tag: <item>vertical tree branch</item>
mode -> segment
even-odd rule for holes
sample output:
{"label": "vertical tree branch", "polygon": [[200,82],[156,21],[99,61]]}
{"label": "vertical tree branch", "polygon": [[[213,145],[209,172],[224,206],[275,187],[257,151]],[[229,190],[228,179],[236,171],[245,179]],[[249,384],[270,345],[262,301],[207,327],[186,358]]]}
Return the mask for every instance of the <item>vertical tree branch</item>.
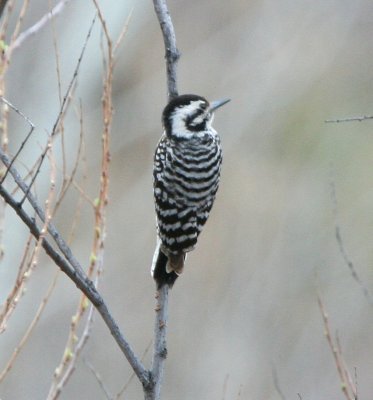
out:
{"label": "vertical tree branch", "polygon": [[[155,311],[156,311],[154,331],[154,343],[152,365],[150,373],[151,383],[148,387],[144,386],[145,400],[159,400],[163,376],[164,365],[167,355],[167,346],[166,341],[168,314],[168,299],[169,289],[168,285],[164,285],[156,294],[157,301]],[[154,8],[162,31],[165,48],[165,52],[167,79],[168,100],[178,96],[177,81],[177,61],[181,57],[176,45],[176,38],[174,29],[170,14],[167,5],[166,0],[153,0]]]}
{"label": "vertical tree branch", "polygon": [[169,289],[168,285],[164,285],[157,293],[156,297],[157,301],[156,307],[155,309],[156,313],[154,331],[154,346],[151,373],[151,378],[154,384],[152,396],[148,398],[158,400],[160,397],[160,393],[163,375],[164,365],[167,355],[166,334],[167,336],[168,307],[168,299]]}
{"label": "vertical tree branch", "polygon": [[153,0],[155,12],[159,21],[163,36],[164,43],[165,47],[165,55],[167,71],[167,80],[168,96],[169,100],[177,96],[178,95],[177,82],[177,73],[176,69],[177,65],[177,62],[180,57],[180,53],[176,45],[176,38],[174,29],[170,14],[167,5],[166,0]]}

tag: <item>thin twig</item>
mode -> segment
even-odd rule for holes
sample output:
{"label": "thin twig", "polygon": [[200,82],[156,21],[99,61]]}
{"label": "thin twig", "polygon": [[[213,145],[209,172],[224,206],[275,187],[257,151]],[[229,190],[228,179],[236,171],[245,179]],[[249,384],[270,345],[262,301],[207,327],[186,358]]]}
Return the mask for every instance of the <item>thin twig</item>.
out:
{"label": "thin twig", "polygon": [[132,8],[129,13],[127,18],[119,35],[113,47],[113,55],[116,56],[116,53],[119,47],[123,40],[123,39],[127,32],[130,20],[131,20],[133,12],[133,8]]}
{"label": "thin twig", "polygon": [[103,381],[101,376],[91,363],[86,359],[84,359],[84,362],[86,366],[87,366],[94,376],[97,382],[105,395],[106,399],[111,400],[115,399],[114,398],[111,394],[109,390]]}
{"label": "thin twig", "polygon": [[343,358],[341,352],[341,348],[337,339],[337,344],[334,344],[331,333],[329,323],[329,319],[320,295],[318,295],[318,303],[321,313],[323,321],[325,331],[325,335],[329,346],[332,353],[337,371],[340,379],[341,389],[347,400],[355,400],[355,396],[356,390],[351,379],[349,379],[350,375]]}
{"label": "thin twig", "polygon": [[0,374],[0,382],[2,382],[7,374],[11,369],[16,359],[36,326],[39,321],[42,314],[55,287],[56,285],[59,274],[59,270],[57,270],[52,282],[48,288],[46,293],[41,302],[33,319],[27,329],[21,340],[14,350],[12,354],[4,368]]}
{"label": "thin twig", "polygon": [[[127,381],[116,395],[115,398],[115,400],[119,400],[125,392],[135,376],[135,374],[133,371]],[[151,340],[145,349],[140,359],[141,361],[142,362],[143,362],[146,355],[149,351],[153,342],[153,340]]]}
{"label": "thin twig", "polygon": [[[60,64],[60,57],[58,47],[58,42],[56,32],[55,21],[52,17],[50,25],[52,33],[54,53],[55,57],[56,69],[57,84],[58,92],[58,97],[60,106],[61,108],[63,100],[62,89],[62,84]],[[61,118],[60,127],[60,138],[61,144],[62,162],[62,166],[63,173],[62,175],[63,179],[62,188],[65,182],[66,172],[66,166],[67,162],[66,160],[65,137],[64,124],[64,120],[65,119]],[[52,9],[52,0],[48,0],[49,11]]]}
{"label": "thin twig", "polygon": [[[96,14],[91,22],[89,29],[87,34],[75,69],[62,102],[58,115],[52,129],[50,136],[53,137],[56,133],[62,117],[64,113],[70,97],[71,92],[76,81],[80,67],[89,39],[91,35],[94,24],[96,19]],[[28,192],[34,183],[39,173],[47,152],[43,152],[40,158],[40,161],[37,170],[32,178],[28,188],[23,198],[20,202],[22,204],[27,197]]]}
{"label": "thin twig", "polygon": [[180,57],[180,53],[176,45],[176,38],[174,29],[170,15],[167,5],[166,0],[153,0],[154,6],[155,11],[162,30],[163,37],[165,48],[165,54],[167,73],[167,78],[168,98],[171,99],[178,95],[177,82],[177,62]]}
{"label": "thin twig", "polygon": [[5,103],[5,104],[11,108],[27,122],[30,126],[30,130],[23,141],[22,142],[17,151],[13,157],[9,166],[5,171],[5,172],[1,178],[0,182],[0,186],[4,181],[5,180],[10,168],[19,155],[23,149],[26,143],[29,139],[35,128],[35,126],[31,120],[25,115],[16,107],[13,104],[3,97],[0,97],[0,100]]}
{"label": "thin twig", "polygon": [[340,229],[339,225],[335,225],[335,235],[338,246],[343,259],[350,270],[351,274],[353,278],[358,284],[361,288],[365,297],[371,305],[373,305],[373,301],[372,296],[370,292],[367,287],[366,287],[358,274],[356,269],[353,263],[349,258],[345,249],[344,243],[341,236]]}
{"label": "thin twig", "polygon": [[[343,239],[342,240],[341,229],[338,220],[338,203],[335,183],[333,178],[331,176],[330,185],[331,190],[330,193],[333,206],[333,213],[335,221],[335,236],[339,251],[345,263],[349,269],[353,278],[357,283],[360,287],[366,299],[370,305],[373,305],[373,298],[370,292],[360,277],[354,264],[351,260],[347,253]],[[332,176],[332,170],[331,173]]]}
{"label": "thin twig", "polygon": [[337,350],[340,356],[341,361],[343,370],[345,371],[345,375],[347,380],[348,387],[349,387],[352,393],[354,399],[356,399],[356,389],[354,386],[354,382],[351,374],[344,359],[343,354],[342,348],[339,337],[338,332],[338,330],[335,335],[335,341]]}
{"label": "thin twig", "polygon": [[360,122],[373,119],[373,116],[363,115],[365,116],[360,116],[352,117],[337,119],[330,119],[323,121],[326,123],[335,123],[354,122]]}
{"label": "thin twig", "polygon": [[[83,122],[83,116],[82,103],[80,102],[79,116],[80,130],[79,138],[79,142],[75,159],[74,165],[73,165],[71,174],[67,177],[65,167],[63,169],[63,184],[60,193],[56,202],[55,210],[57,211],[69,189],[73,183],[76,173],[77,173],[80,160],[83,146],[84,133]],[[62,143],[63,149],[64,147],[64,143]],[[63,161],[63,165],[65,165],[65,161]]]}
{"label": "thin twig", "polygon": [[39,32],[49,21],[62,12],[65,7],[71,0],[62,0],[53,7],[53,8],[38,21],[33,25],[18,35],[11,45],[11,49],[12,51],[19,48],[25,41],[31,37]]}
{"label": "thin twig", "polygon": [[31,268],[32,264],[29,258],[29,254],[33,238],[34,237],[30,234],[25,246],[20,264],[18,270],[18,272],[15,283],[11,291],[7,297],[2,307],[0,314],[0,334],[4,332],[7,326],[7,322],[18,304],[20,299],[24,292],[25,283],[30,277],[32,270]]}
{"label": "thin twig", "polygon": [[20,11],[17,19],[16,24],[11,37],[10,42],[7,53],[8,61],[10,61],[10,59],[12,52],[12,46],[14,42],[18,36],[27,10],[29,4],[29,0],[24,0]]}
{"label": "thin twig", "polygon": [[[82,335],[76,344],[74,344],[78,338],[75,334],[76,330],[77,321],[75,321],[76,315],[73,316],[71,325],[75,327],[71,329],[68,344],[65,349],[62,361],[60,365],[55,372],[55,380],[50,389],[47,400],[53,400],[57,399],[75,370],[76,366],[76,362],[78,359],[90,336],[91,331],[94,319],[94,308],[91,303],[89,306],[89,311]],[[86,298],[80,300],[85,302],[78,311],[84,310],[87,306]],[[95,281],[95,286],[98,284]]]}

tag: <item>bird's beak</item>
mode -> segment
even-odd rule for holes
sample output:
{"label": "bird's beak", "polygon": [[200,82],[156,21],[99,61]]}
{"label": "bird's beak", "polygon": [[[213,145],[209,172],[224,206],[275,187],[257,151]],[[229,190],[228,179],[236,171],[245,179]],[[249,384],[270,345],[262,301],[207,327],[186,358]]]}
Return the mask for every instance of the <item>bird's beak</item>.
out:
{"label": "bird's beak", "polygon": [[224,105],[230,101],[230,99],[219,99],[221,100],[217,100],[210,103],[210,111],[213,112],[220,107]]}

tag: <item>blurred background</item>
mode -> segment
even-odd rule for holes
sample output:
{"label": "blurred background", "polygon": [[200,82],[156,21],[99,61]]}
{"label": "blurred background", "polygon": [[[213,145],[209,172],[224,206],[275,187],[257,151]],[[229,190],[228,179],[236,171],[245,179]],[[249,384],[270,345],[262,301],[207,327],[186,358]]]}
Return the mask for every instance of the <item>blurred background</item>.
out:
{"label": "blurred background", "polygon": [[[185,272],[171,292],[167,359],[162,398],[166,400],[209,399],[281,399],[299,399],[342,398],[341,385],[326,338],[316,295],[320,292],[329,315],[333,335],[337,330],[346,362],[357,381],[360,399],[373,397],[373,309],[342,257],[334,232],[338,224],[345,249],[366,288],[373,293],[373,196],[372,173],[373,121],[326,124],[327,119],[373,114],[373,39],[373,3],[368,0],[317,0],[309,1],[271,0],[194,1],[168,0],[181,54],[178,71],[180,93],[197,93],[211,100],[228,96],[233,100],[216,114],[214,125],[223,138],[224,158],[221,185],[213,211],[194,252],[188,258]],[[111,171],[104,273],[99,287],[115,318],[138,354],[143,353],[153,336],[154,286],[149,270],[155,244],[155,222],[152,193],[152,155],[162,131],[160,117],[166,101],[164,50],[160,29],[150,0],[99,1],[111,35],[117,38],[132,9],[128,30],[117,57],[113,89],[114,117],[111,144]],[[80,295],[74,285],[62,274],[37,327],[0,388],[0,399],[45,399],[64,350],[70,321]],[[53,33],[49,24],[14,54],[7,78],[7,98],[34,122],[38,129],[20,157],[23,163],[32,165],[54,124],[59,108]],[[88,178],[84,187],[91,198],[97,197],[101,151],[102,117],[101,105],[102,83],[101,28],[97,21],[79,72],[74,108],[82,101]],[[64,399],[102,399],[106,398],[82,358],[92,363],[111,392],[116,394],[132,372],[98,315],[91,336],[74,374],[59,398]],[[62,91],[66,91],[95,11],[92,2],[77,0],[71,2],[53,24],[59,53]],[[56,267],[43,256],[6,330],[0,337],[0,369],[5,364],[33,317],[55,273]],[[9,208],[5,220],[4,257],[0,265],[0,302],[4,301],[14,282],[27,233]],[[93,211],[84,206],[72,247],[81,264],[88,265],[94,227]],[[54,221],[63,234],[69,234],[79,194],[72,188]],[[72,109],[64,124],[68,159],[72,166],[79,137],[79,118]],[[10,120],[10,150],[14,153],[29,127],[13,113]],[[48,11],[48,0],[39,0],[32,2],[23,25],[26,29]],[[36,181],[40,200],[44,202],[48,179],[48,167]],[[142,399],[142,389],[134,378],[123,398]],[[143,361],[149,365],[151,350]]]}

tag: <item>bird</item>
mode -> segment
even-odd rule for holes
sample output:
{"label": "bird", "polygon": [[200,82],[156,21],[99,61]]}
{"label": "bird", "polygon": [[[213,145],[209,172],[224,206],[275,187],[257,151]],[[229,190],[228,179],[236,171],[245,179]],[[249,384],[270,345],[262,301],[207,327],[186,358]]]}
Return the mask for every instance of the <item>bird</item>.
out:
{"label": "bird", "polygon": [[194,249],[199,235],[209,216],[219,185],[222,160],[222,151],[219,135],[212,126],[214,113],[217,109],[230,101],[230,99],[221,99],[210,103],[204,97],[193,94],[182,94],[171,99],[164,109],[162,114],[163,134],[156,148],[154,156],[153,179],[153,190],[156,216],[157,236],[157,243],[152,262],[151,274],[156,282],[158,291],[166,284],[171,288],[179,275],[183,272],[186,254]]}

